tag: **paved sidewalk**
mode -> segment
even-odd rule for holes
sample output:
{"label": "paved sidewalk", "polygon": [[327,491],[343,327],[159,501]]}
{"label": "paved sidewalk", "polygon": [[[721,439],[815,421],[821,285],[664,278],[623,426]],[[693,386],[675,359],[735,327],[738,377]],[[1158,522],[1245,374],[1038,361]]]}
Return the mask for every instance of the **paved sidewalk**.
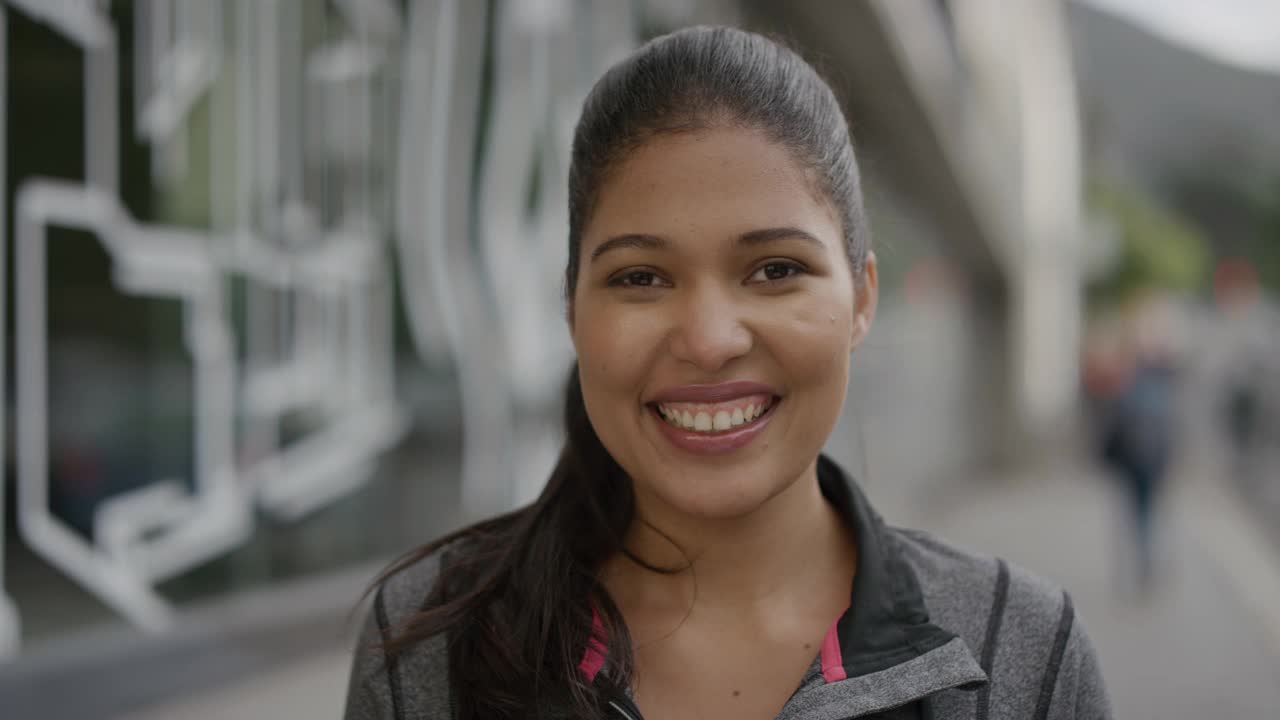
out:
{"label": "paved sidewalk", "polygon": [[1102,476],[1086,468],[1063,467],[1031,478],[1010,479],[979,485],[968,494],[923,506],[914,522],[963,545],[997,554],[1068,587],[1097,649],[1118,717],[1126,720],[1227,718],[1262,719],[1279,717],[1280,700],[1280,561],[1235,496],[1203,475],[1178,477],[1170,488],[1160,529],[1161,578],[1156,589],[1145,597],[1134,590],[1125,573],[1128,556],[1120,498]]}
{"label": "paved sidewalk", "polygon": [[350,649],[343,647],[285,666],[249,681],[220,688],[177,702],[161,704],[128,716],[129,720],[231,720],[267,718],[274,720],[339,720],[346,694],[347,676],[350,664]]}

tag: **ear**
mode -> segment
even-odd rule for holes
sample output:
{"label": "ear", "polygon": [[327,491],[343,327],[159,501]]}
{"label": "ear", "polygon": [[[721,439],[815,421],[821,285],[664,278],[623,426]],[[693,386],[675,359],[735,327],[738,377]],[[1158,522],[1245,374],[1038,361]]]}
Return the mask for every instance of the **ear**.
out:
{"label": "ear", "polygon": [[861,276],[855,278],[854,292],[855,296],[854,319],[851,341],[851,349],[856,349],[863,342],[870,330],[875,318],[878,301],[878,268],[877,259],[873,251],[868,251]]}

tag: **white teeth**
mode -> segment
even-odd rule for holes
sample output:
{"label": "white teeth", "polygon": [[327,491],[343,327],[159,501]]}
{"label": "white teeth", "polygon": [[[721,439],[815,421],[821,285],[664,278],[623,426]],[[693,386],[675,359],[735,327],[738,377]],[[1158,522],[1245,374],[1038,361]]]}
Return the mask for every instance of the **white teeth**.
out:
{"label": "white teeth", "polygon": [[705,411],[693,413],[689,410],[680,410],[658,405],[657,410],[663,418],[674,426],[697,432],[721,432],[750,423],[759,418],[768,410],[771,403],[767,402],[759,405],[750,404],[744,408],[736,407],[731,410]]}

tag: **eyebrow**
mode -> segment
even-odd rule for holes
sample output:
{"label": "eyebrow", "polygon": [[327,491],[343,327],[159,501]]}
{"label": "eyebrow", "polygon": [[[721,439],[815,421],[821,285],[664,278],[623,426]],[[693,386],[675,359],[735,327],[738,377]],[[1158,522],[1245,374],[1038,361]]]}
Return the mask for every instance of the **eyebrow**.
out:
{"label": "eyebrow", "polygon": [[610,238],[595,248],[591,255],[592,262],[609,251],[626,248],[657,250],[669,247],[669,242],[665,239],[657,236],[642,234],[625,234]]}
{"label": "eyebrow", "polygon": [[792,227],[779,227],[751,231],[743,234],[738,239],[738,245],[753,246],[767,244],[788,239],[798,239],[815,245],[819,247],[825,247],[824,243],[813,235],[801,229]]}
{"label": "eyebrow", "polygon": [[[755,230],[744,233],[737,238],[737,244],[743,246],[757,246],[789,239],[798,239],[822,247],[826,247],[822,241],[806,231],[792,227],[778,227]],[[603,242],[592,251],[591,258],[592,262],[609,251],[626,248],[653,250],[667,249],[671,243],[664,238],[652,235],[631,233],[613,237]]]}

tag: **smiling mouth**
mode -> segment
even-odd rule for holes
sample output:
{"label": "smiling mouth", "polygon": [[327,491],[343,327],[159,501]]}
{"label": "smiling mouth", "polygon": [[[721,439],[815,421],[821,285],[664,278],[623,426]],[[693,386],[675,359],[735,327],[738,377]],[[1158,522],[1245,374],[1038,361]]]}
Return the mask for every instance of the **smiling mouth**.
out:
{"label": "smiling mouth", "polygon": [[663,422],[683,431],[709,435],[723,434],[749,427],[760,422],[769,415],[781,400],[779,396],[754,396],[733,401],[718,403],[652,403],[648,405]]}

